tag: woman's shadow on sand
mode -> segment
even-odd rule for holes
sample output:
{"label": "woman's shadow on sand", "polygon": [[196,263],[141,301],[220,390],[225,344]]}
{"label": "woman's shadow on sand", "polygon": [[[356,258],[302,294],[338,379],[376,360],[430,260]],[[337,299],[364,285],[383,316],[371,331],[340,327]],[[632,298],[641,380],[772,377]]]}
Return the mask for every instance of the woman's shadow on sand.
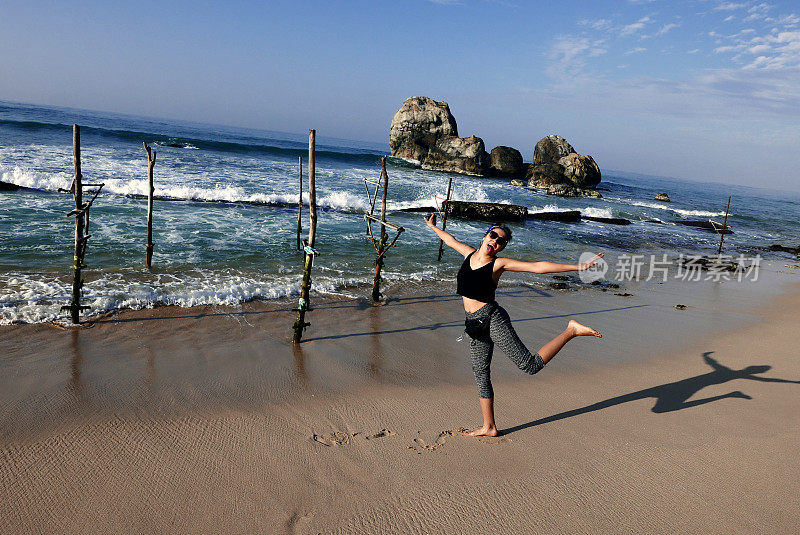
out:
{"label": "woman's shadow on sand", "polygon": [[615,397],[583,407],[559,413],[500,431],[504,435],[539,425],[603,409],[628,402],[652,397],[657,399],[651,410],[656,413],[665,413],[697,406],[727,398],[753,399],[739,390],[725,394],[689,401],[691,397],[705,387],[739,379],[745,379],[766,382],[789,383],[800,384],[800,381],[795,381],[776,378],[759,377],[755,375],[767,372],[772,367],[767,365],[749,366],[740,370],[736,370],[726,367],[710,356],[714,352],[704,352],[703,359],[714,370],[704,374]]}

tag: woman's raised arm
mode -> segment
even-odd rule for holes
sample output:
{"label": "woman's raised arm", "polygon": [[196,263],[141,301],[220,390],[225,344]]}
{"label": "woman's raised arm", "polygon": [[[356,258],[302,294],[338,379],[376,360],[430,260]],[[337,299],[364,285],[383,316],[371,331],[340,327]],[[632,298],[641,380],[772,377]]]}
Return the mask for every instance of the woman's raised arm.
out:
{"label": "woman's raised arm", "polygon": [[497,260],[496,264],[498,268],[504,271],[527,272],[540,274],[565,272],[570,271],[583,271],[592,267],[605,254],[601,253],[596,255],[588,261],[581,264],[568,264],[544,261],[536,262],[527,262],[504,257]]}
{"label": "woman's raised arm", "polygon": [[423,218],[429,228],[433,230],[445,244],[452,248],[465,257],[474,251],[475,251],[475,248],[461,242],[456,239],[449,233],[437,227],[435,213],[431,213],[430,216]]}

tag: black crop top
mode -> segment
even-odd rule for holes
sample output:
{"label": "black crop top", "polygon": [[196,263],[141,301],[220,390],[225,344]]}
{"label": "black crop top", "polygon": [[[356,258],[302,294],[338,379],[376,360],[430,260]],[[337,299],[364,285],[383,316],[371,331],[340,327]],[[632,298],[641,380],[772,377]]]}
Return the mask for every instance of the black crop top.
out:
{"label": "black crop top", "polygon": [[495,299],[495,294],[496,284],[493,278],[493,272],[494,260],[477,269],[471,269],[470,260],[475,251],[466,257],[457,274],[457,294],[486,303],[492,303]]}

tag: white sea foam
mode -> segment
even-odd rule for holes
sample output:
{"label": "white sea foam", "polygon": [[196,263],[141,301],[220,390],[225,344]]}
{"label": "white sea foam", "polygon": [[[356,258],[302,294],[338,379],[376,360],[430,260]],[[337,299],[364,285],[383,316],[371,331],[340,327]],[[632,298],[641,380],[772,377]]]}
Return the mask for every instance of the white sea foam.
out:
{"label": "white sea foam", "polygon": [[24,187],[50,191],[56,191],[60,188],[69,188],[72,181],[72,176],[66,172],[52,173],[36,172],[16,166],[8,171],[2,171],[2,181],[15,184]]}
{"label": "white sea foam", "polygon": [[[177,274],[159,274],[142,281],[140,273],[109,273],[96,280],[85,283],[82,303],[91,307],[86,317],[92,317],[112,310],[149,308],[161,305],[173,305],[183,307],[206,305],[234,306],[241,303],[261,299],[277,299],[299,295],[300,277],[294,273],[280,273],[265,277],[250,276],[229,272],[194,272]],[[8,273],[0,275],[0,325],[19,323],[41,323],[55,320],[61,317],[60,307],[70,302],[71,283],[51,275]],[[350,297],[357,296],[346,289],[370,283],[371,279],[368,275],[362,277],[346,276],[334,269],[317,266],[317,272],[312,285],[312,292]],[[387,281],[428,280],[433,276],[432,270],[418,273],[384,273]]]}
{"label": "white sea foam", "polygon": [[639,206],[663,210],[669,210],[684,216],[709,217],[725,215],[724,211],[689,210],[677,208],[664,203],[653,203],[641,201],[620,199],[615,202],[635,206]]}
{"label": "white sea foam", "polygon": [[545,212],[564,212],[578,210],[584,215],[592,217],[598,217],[611,218],[616,217],[610,209],[604,208],[600,208],[589,206],[581,208],[576,208],[560,207],[553,204],[549,204],[542,207],[533,206],[528,208],[530,213]]}
{"label": "white sea foam", "polygon": [[610,209],[591,207],[586,207],[580,209],[582,215],[593,217],[611,218],[616,217]]}

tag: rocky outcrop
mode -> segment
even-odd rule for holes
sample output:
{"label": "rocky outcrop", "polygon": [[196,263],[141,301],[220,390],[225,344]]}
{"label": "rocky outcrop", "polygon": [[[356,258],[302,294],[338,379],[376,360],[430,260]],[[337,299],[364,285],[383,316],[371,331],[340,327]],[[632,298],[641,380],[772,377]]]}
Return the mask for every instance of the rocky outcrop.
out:
{"label": "rocky outcrop", "polygon": [[581,196],[590,191],[594,192],[594,188],[600,183],[601,175],[599,168],[591,156],[578,154],[574,149],[563,137],[556,135],[547,135],[536,144],[533,156],[533,164],[527,168],[526,174],[529,187],[548,189],[548,193],[555,195],[576,196]]}
{"label": "rocky outcrop", "polygon": [[0,191],[17,191],[23,189],[27,189],[12,183],[11,183],[0,181]]}
{"label": "rocky outcrop", "polygon": [[518,177],[522,175],[523,169],[523,159],[520,151],[511,147],[503,146],[499,146],[492,149],[489,158],[489,173],[501,177]]}
{"label": "rocky outcrop", "polygon": [[764,250],[782,252],[787,252],[793,254],[800,255],[800,246],[796,247],[785,246],[781,244],[773,244]]}
{"label": "rocky outcrop", "polygon": [[667,193],[659,193],[655,196],[655,200],[665,202],[671,202],[671,201]]}
{"label": "rocky outcrop", "polygon": [[425,96],[408,98],[394,116],[391,122],[390,131],[390,147],[392,156],[416,160],[422,162],[438,139],[444,136],[458,136],[457,125],[447,103],[443,101],[437,102]]}
{"label": "rocky outcrop", "polygon": [[586,196],[591,197],[602,198],[602,196],[597,190],[586,188],[580,188],[567,184],[560,183],[558,184],[553,184],[541,189],[545,189],[548,195],[553,195],[565,197],[582,197]]}
{"label": "rocky outcrop", "polygon": [[390,143],[391,155],[418,163],[424,169],[480,176],[496,176],[506,178],[526,178],[529,187],[545,188],[560,186],[548,192],[555,195],[580,196],[600,183],[601,177],[599,168],[591,156],[578,154],[575,150],[563,137],[556,135],[545,136],[535,146],[532,164],[524,165],[521,153],[512,147],[497,146],[488,155],[482,139],[476,136],[459,138],[456,122],[446,102],[437,102],[427,96],[409,97],[394,115],[390,127]]}
{"label": "rocky outcrop", "polygon": [[524,219],[528,214],[526,207],[517,205],[493,203],[485,203],[458,201],[451,201],[447,204],[448,208],[448,216],[458,217],[472,219],[478,219],[492,222],[505,221],[518,221]]}
{"label": "rocky outcrop", "polygon": [[588,155],[580,155],[576,153],[572,153],[561,158],[557,163],[563,167],[564,177],[577,187],[582,188],[593,188],[600,183],[601,177],[599,168],[593,158]]}
{"label": "rocky outcrop", "polygon": [[591,221],[609,224],[620,225],[627,225],[632,224],[630,220],[623,218],[608,218],[604,217],[588,216],[582,215],[582,219],[585,219]]}
{"label": "rocky outcrop", "polygon": [[573,210],[569,211],[547,212],[528,213],[528,218],[533,219],[566,222],[578,222],[581,218],[581,212],[578,210]]}
{"label": "rocky outcrop", "polygon": [[488,168],[488,156],[482,139],[475,136],[461,138],[454,136],[445,136],[438,139],[430,148],[422,163],[422,169],[451,172],[479,176],[483,176]]}
{"label": "rocky outcrop", "polygon": [[675,220],[674,223],[707,230],[722,234],[729,234],[733,233],[729,224],[724,227],[721,223],[717,223],[710,220]]}
{"label": "rocky outcrop", "polygon": [[572,146],[562,137],[558,135],[551,134],[538,141],[535,147],[532,161],[534,166],[553,162],[557,162],[563,157],[576,152]]}

